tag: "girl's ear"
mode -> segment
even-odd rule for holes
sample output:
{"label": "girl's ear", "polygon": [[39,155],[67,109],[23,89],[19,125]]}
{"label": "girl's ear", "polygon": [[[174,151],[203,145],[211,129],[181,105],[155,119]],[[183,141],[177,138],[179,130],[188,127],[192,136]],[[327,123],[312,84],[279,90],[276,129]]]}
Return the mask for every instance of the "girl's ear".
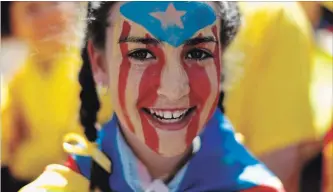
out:
{"label": "girl's ear", "polygon": [[105,61],[103,52],[95,47],[90,39],[89,41],[88,39],[87,45],[87,49],[90,63],[94,79],[94,80],[97,85],[106,86],[107,86],[108,82],[108,75]]}

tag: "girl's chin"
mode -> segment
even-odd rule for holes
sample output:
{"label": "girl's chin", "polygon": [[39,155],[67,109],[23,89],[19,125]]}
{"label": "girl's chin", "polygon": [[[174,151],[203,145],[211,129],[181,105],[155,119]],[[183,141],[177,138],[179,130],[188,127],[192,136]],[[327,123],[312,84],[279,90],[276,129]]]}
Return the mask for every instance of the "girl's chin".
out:
{"label": "girl's chin", "polygon": [[181,156],[185,153],[190,150],[190,147],[186,146],[180,146],[176,149],[169,149],[165,150],[155,151],[159,156],[167,158],[171,158],[179,156]]}

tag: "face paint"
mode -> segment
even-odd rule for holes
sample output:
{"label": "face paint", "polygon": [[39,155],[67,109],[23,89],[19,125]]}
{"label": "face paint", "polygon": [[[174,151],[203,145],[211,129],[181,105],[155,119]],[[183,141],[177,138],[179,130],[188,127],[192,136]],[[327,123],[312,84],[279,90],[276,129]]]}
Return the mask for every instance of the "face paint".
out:
{"label": "face paint", "polygon": [[[150,65],[145,71],[143,75],[140,83],[139,92],[139,98],[147,98],[141,103],[139,103],[138,108],[139,109],[145,106],[153,106],[158,97],[157,90],[160,84],[161,73],[162,69],[165,64],[165,57],[163,52],[158,46],[146,45],[147,48],[153,51],[159,59],[154,65]],[[158,136],[156,132],[154,127],[148,122],[147,114],[143,113],[140,113],[140,117],[143,124],[143,129],[145,137],[145,141],[148,146],[155,151],[158,151],[159,147],[158,140]],[[146,37],[151,38],[147,33]]]}
{"label": "face paint", "polygon": [[[211,94],[212,90],[211,82],[208,77],[208,72],[198,63],[193,63],[190,65],[186,65],[183,61],[183,65],[185,66],[187,73],[189,77],[190,86],[193,90],[190,94],[190,100],[191,106],[195,105],[196,100],[200,99],[206,102]],[[215,107],[211,107],[211,108],[203,123],[200,124],[199,116],[194,117],[190,125],[186,136],[186,140],[187,146],[191,144],[194,137],[198,134],[199,130],[210,118],[215,110]],[[220,78],[220,55],[219,44],[216,44],[214,50],[214,63],[216,74],[217,80],[221,79]],[[214,36],[216,41],[219,42],[219,39],[217,35],[217,27],[214,25],[212,28],[212,32]],[[213,106],[216,106],[218,101],[218,96],[215,96]],[[202,108],[198,108],[198,113],[201,114],[205,108],[201,107]],[[203,35],[199,34],[199,37]]]}
{"label": "face paint", "polygon": [[[216,16],[214,10],[209,5],[198,2],[170,2],[166,1],[164,2],[130,2],[123,5],[120,9],[121,14],[130,20],[142,26],[154,36],[167,43],[175,47],[181,45],[186,40],[192,37],[199,30],[212,24],[216,21]],[[205,15],[205,17],[201,16]]]}
{"label": "face paint", "polygon": [[[129,60],[126,56],[127,52],[128,52],[128,48],[127,44],[120,44],[120,48],[123,60],[120,66],[119,81],[119,98],[121,107],[124,109],[124,114],[125,118],[128,123],[127,125],[132,132],[134,132],[134,129],[132,124],[129,119],[128,113],[126,109],[125,102],[125,92],[128,76],[128,75],[130,68],[130,64]],[[124,21],[120,38],[124,38],[128,36],[131,28],[128,22]]]}
{"label": "face paint", "polygon": [[[131,134],[135,135],[151,149],[161,155],[170,156],[177,155],[185,151],[195,137],[203,128],[216,108],[218,93],[220,73],[220,54],[217,32],[220,26],[215,14],[213,7],[206,3],[194,2],[129,2],[120,6],[119,13],[112,12],[112,27],[108,28],[106,52],[110,53],[106,59],[109,67],[110,87],[113,92],[118,92],[118,97],[113,98],[114,107],[123,129],[129,130]],[[122,31],[117,32],[119,27]],[[117,81],[114,77],[118,77]]]}

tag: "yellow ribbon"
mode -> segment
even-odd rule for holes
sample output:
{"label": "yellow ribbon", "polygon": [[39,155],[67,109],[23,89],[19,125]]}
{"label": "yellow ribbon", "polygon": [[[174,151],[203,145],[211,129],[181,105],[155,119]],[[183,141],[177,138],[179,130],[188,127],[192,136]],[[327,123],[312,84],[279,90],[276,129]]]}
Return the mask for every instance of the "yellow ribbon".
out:
{"label": "yellow ribbon", "polygon": [[74,133],[67,133],[69,134],[65,135],[63,144],[63,148],[67,153],[72,154],[83,156],[90,156],[104,169],[109,173],[111,173],[111,162],[104,153],[99,150],[96,143],[92,143],[88,141],[82,136],[78,134]]}

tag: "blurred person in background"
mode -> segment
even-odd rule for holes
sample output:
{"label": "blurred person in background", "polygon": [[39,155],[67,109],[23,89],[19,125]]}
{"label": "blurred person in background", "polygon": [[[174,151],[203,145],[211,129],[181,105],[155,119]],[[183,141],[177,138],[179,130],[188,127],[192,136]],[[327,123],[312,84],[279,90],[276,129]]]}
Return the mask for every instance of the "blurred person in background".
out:
{"label": "blurred person in background", "polygon": [[[244,17],[243,24],[238,35],[226,54],[226,75],[235,74],[229,71],[241,72],[242,77],[240,81],[235,81],[226,93],[225,106],[227,115],[233,123],[236,130],[244,135],[244,144],[270,168],[282,180],[287,192],[293,192],[310,190],[318,191],[320,187],[320,180],[315,183],[311,182],[311,187],[298,187],[301,179],[302,170],[307,163],[320,154],[322,149],[323,137],[332,125],[332,52],[319,46],[317,32],[318,27],[323,14],[322,10],[332,10],[332,1],[325,5],[319,2],[240,2]],[[326,34],[326,41],[333,37]],[[229,75],[226,79],[234,81]]]}
{"label": "blurred person in background", "polygon": [[[8,83],[7,101],[1,110],[1,147],[2,155],[1,166],[9,168],[12,181],[6,191],[17,191],[25,184],[39,175],[44,169],[47,164],[61,162],[65,160],[66,155],[61,146],[63,136],[68,132],[81,132],[78,123],[79,93],[80,89],[77,81],[79,69],[81,65],[80,49],[82,42],[82,33],[85,21],[80,21],[85,15],[85,3],[69,2],[6,2],[6,7],[1,6],[1,12],[7,11],[7,18],[10,22],[10,27],[13,35],[27,44],[28,50],[27,56],[23,58],[22,66]],[[8,65],[12,62],[7,60]],[[19,56],[15,54],[14,58]]]}
{"label": "blurred person in background", "polygon": [[[81,66],[81,50],[85,25],[86,3],[70,2],[2,2],[1,11],[2,17],[6,19],[12,35],[27,45],[27,55],[18,54],[20,50],[15,45],[13,49],[6,49],[3,39],[1,57],[10,66],[16,58],[23,63],[18,67],[18,71],[8,83],[7,89],[2,89],[1,94],[6,93],[6,102],[1,101],[1,117],[2,155],[1,164],[5,169],[9,166],[12,176],[10,185],[11,189],[6,191],[17,191],[20,187],[40,174],[47,164],[60,162],[65,159],[65,154],[61,146],[63,137],[67,132],[76,132],[81,133],[77,112],[80,104],[79,96],[80,88],[78,82],[78,71]],[[112,110],[109,99],[110,95],[107,87],[98,87],[98,95],[103,105],[98,114],[98,122],[102,124],[111,118]],[[83,59],[87,59],[84,52]],[[11,66],[9,70],[15,68]]]}

